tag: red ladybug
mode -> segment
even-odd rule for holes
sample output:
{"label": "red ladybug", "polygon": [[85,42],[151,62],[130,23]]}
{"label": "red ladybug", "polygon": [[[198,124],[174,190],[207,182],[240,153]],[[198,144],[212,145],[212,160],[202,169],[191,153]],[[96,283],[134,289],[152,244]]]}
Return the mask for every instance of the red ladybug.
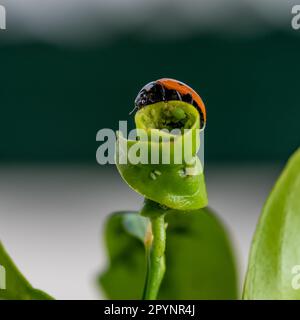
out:
{"label": "red ladybug", "polygon": [[158,80],[150,82],[141,89],[137,96],[135,100],[135,108],[140,109],[150,104],[156,103],[162,101],[167,101],[178,100],[186,102],[196,107],[200,114],[200,127],[204,129],[206,122],[206,109],[204,104],[200,96],[190,87],[182,82],[172,79],[167,78],[163,78]]}

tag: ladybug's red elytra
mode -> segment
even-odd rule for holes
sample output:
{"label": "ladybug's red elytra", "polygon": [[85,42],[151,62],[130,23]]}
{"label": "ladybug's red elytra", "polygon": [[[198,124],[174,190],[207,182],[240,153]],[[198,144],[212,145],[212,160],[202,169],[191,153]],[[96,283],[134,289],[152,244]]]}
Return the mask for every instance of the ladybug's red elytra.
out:
{"label": "ladybug's red elytra", "polygon": [[200,127],[204,129],[206,122],[206,109],[204,104],[200,96],[190,87],[182,82],[174,79],[167,78],[163,78],[158,80],[150,82],[141,89],[137,96],[135,100],[135,108],[140,109],[148,105],[163,101],[168,101],[177,100],[186,102],[196,107],[200,114]]}

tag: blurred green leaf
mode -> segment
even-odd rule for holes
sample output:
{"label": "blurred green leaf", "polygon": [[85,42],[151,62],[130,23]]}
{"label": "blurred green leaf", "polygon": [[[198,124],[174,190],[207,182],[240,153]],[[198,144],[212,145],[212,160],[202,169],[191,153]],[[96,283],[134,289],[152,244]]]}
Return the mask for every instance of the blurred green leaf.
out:
{"label": "blurred green leaf", "polygon": [[139,218],[140,216],[135,213],[122,212],[118,212],[111,215],[107,221],[105,228],[105,239],[109,263],[109,267],[99,278],[100,283],[105,292],[107,297],[113,299],[140,299],[142,295],[144,282],[146,264],[144,254],[144,245],[139,239],[126,230],[124,221],[128,215]]}
{"label": "blurred green leaf", "polygon": [[[163,299],[237,299],[237,280],[235,264],[229,241],[222,224],[208,208],[193,211],[179,212],[173,210],[165,217],[168,224],[167,233],[166,264],[167,269],[158,298]],[[100,276],[99,281],[107,297],[111,299],[141,299],[144,284],[146,267],[144,247],[140,235],[137,237],[125,227],[124,220],[128,220],[128,215],[131,222],[137,219],[135,225],[139,224],[143,218],[138,213],[119,212],[112,215],[108,220],[105,231],[105,238],[109,259],[109,265],[106,271]]]}
{"label": "blurred green leaf", "polygon": [[0,243],[0,264],[2,267],[2,275],[2,280],[6,285],[6,289],[0,289],[0,300],[49,300],[53,299],[47,294],[39,290],[33,288],[20,272],[14,264],[9,256],[5,250],[1,242]]}
{"label": "blurred green leaf", "polygon": [[183,215],[182,212],[172,213],[167,216],[168,227],[166,259],[167,267],[167,271],[161,289],[160,298],[165,299],[237,299],[237,279],[235,263],[231,246],[225,230],[220,221],[210,209],[206,208],[198,210],[187,212]]}
{"label": "blurred green leaf", "polygon": [[259,221],[252,244],[243,297],[245,299],[300,299],[299,281],[300,261],[300,148],[296,153],[291,157],[268,198]]}

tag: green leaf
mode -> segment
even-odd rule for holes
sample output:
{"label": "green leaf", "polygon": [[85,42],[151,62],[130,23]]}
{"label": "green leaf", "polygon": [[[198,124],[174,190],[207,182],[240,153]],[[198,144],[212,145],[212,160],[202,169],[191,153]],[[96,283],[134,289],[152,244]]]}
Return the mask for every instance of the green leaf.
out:
{"label": "green leaf", "polygon": [[261,217],[257,226],[254,238],[252,244],[243,297],[245,299],[300,299],[299,281],[300,251],[300,148],[292,157],[291,157],[269,196],[263,209]]}
{"label": "green leaf", "polygon": [[[53,299],[47,294],[39,290],[33,288],[20,272],[14,264],[9,256],[5,250],[1,242],[0,243],[0,264],[1,268],[0,283],[0,300],[48,300]],[[3,290],[4,284],[6,288]]]}
{"label": "green leaf", "polygon": [[136,213],[118,212],[109,217],[105,229],[105,240],[107,248],[109,267],[99,278],[99,280],[108,298],[115,299],[140,299],[142,295],[146,264],[144,254],[144,245],[139,239],[126,230],[124,221],[129,214],[135,217],[139,217]]}
{"label": "green leaf", "polygon": [[[147,135],[143,137],[140,134],[140,139],[127,139],[119,131],[115,157],[117,168],[124,181],[135,191],[147,198],[169,208],[181,210],[193,210],[205,207],[208,203],[205,180],[202,164],[197,154],[201,144],[200,140],[201,136],[198,131],[200,127],[200,116],[196,109],[190,104],[183,101],[170,101],[166,102],[158,102],[150,105],[137,111],[135,115],[135,119],[137,130],[148,131]],[[187,128],[190,130],[183,130],[181,134],[174,135],[166,132],[162,129],[167,128],[165,118],[170,117],[172,112],[176,107],[182,110],[187,116],[185,125],[181,129]],[[137,151],[149,160],[136,163],[132,157]],[[168,151],[168,165],[164,160],[167,149]],[[153,157],[157,160],[153,162]]]}
{"label": "green leaf", "polygon": [[[158,298],[163,299],[237,299],[237,279],[235,265],[229,241],[223,226],[211,211],[207,208],[193,211],[179,211],[173,210],[166,217],[167,226],[166,272]],[[140,237],[133,236],[124,226],[124,220],[130,215],[130,221],[142,219],[138,213],[119,212],[110,216],[105,229],[105,238],[109,259],[109,265],[106,271],[100,276],[99,281],[107,297],[111,299],[141,299],[145,278],[146,265],[144,247]]]}

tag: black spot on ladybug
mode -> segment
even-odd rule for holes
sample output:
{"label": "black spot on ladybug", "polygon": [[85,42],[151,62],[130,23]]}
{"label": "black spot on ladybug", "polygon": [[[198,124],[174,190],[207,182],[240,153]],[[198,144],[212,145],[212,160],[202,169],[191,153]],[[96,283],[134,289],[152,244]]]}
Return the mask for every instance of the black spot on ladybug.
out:
{"label": "black spot on ladybug", "polygon": [[182,95],[182,101],[183,101],[185,102],[193,105],[194,101],[191,94],[187,93],[189,94]]}
{"label": "black spot on ladybug", "polygon": [[182,99],[180,93],[178,91],[170,89],[165,89],[165,98],[164,100],[166,101],[179,100],[181,101]]}

